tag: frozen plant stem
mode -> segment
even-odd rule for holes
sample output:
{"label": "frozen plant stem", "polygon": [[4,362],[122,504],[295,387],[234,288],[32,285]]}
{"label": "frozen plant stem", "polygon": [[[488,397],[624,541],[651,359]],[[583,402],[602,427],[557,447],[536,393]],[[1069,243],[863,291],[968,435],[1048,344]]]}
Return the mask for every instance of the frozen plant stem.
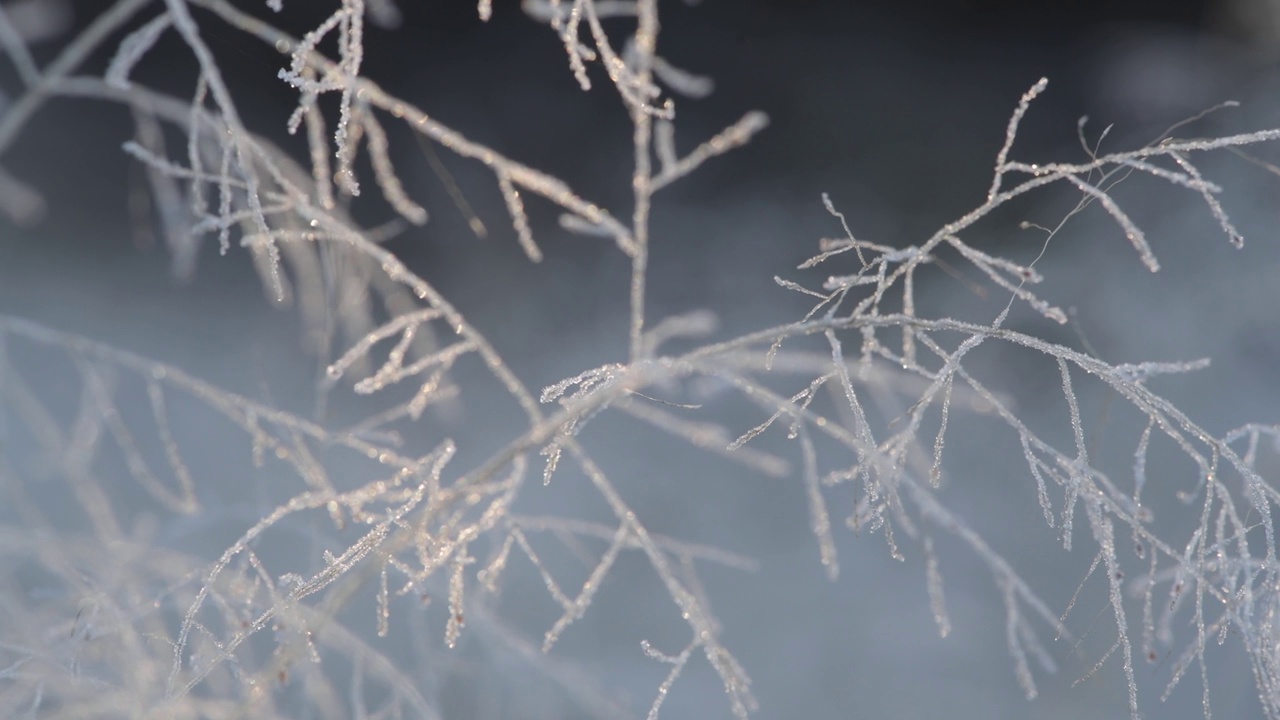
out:
{"label": "frozen plant stem", "polygon": [[[632,184],[634,196],[633,233],[635,247],[631,260],[630,308],[631,312],[630,335],[630,360],[634,362],[641,359],[645,318],[645,294],[648,270],[649,218],[652,190],[651,163],[652,111],[647,103],[632,101],[630,110],[633,125],[634,167]],[[652,67],[658,29],[656,0],[637,0],[637,28],[634,40],[635,62],[632,70],[637,88],[646,88],[652,85]]]}
{"label": "frozen plant stem", "polygon": [[[554,176],[485,146],[366,78],[365,24],[399,17],[392,0],[335,0],[338,10],[297,39],[268,20],[296,0],[118,0],[43,67],[0,15],[0,43],[22,86],[0,113],[0,156],[51,97],[126,104],[139,127],[123,150],[149,173],[155,201],[180,236],[238,239],[274,302],[293,302],[323,370],[317,393],[352,393],[384,405],[337,429],[213,387],[182,370],[0,313],[0,490],[14,502],[0,505],[0,716],[91,713],[277,719],[302,716],[440,717],[445,701],[486,669],[476,649],[495,652],[505,681],[511,657],[527,661],[595,717],[627,714],[614,701],[596,703],[559,655],[577,653],[570,636],[632,557],[643,563],[667,613],[640,637],[662,635],[676,656],[642,643],[643,659],[666,666],[647,717],[679,705],[682,685],[708,681],[685,667],[705,661],[738,720],[758,709],[748,674],[731,652],[702,566],[752,567],[736,555],[659,534],[633,493],[655,487],[646,464],[608,456],[599,438],[613,412],[760,475],[784,479],[807,507],[817,575],[838,579],[841,524],[879,539],[896,560],[922,554],[930,611],[941,635],[952,632],[944,537],[979,560],[999,594],[1012,681],[1030,699],[1057,663],[1050,637],[1070,639],[1073,598],[1060,613],[985,536],[986,521],[957,510],[974,490],[952,446],[979,424],[1015,443],[1012,476],[1032,487],[1051,540],[1095,554],[1079,594],[1104,603],[1115,640],[1089,673],[1111,662],[1125,678],[1130,717],[1141,714],[1137,658],[1170,655],[1168,688],[1198,668],[1210,716],[1211,639],[1240,641],[1267,718],[1280,720],[1280,575],[1272,516],[1280,503],[1267,443],[1280,428],[1254,422],[1219,437],[1151,386],[1209,366],[1206,360],[1113,363],[1009,325],[1017,306],[1061,324],[1068,317],[1039,286],[1043,267],[1002,256],[974,238],[998,207],[1052,187],[1077,199],[1068,219],[1092,206],[1121,232],[1146,267],[1157,270],[1156,248],[1113,192],[1118,181],[1141,178],[1170,193],[1187,193],[1235,246],[1243,242],[1201,157],[1279,140],[1278,129],[1194,140],[1167,134],[1151,145],[1105,153],[1081,139],[1085,160],[1031,163],[1012,159],[1020,125],[1047,84],[1041,79],[1013,107],[982,204],[914,244],[865,241],[824,194],[837,235],[778,285],[813,305],[801,319],[718,342],[699,342],[715,325],[710,311],[649,319],[647,305],[655,196],[709,159],[746,144],[768,121],[752,111],[681,157],[676,151],[675,96],[699,97],[712,87],[658,54],[658,0],[524,0],[526,13],[550,26],[581,89],[616,94],[631,121],[630,210],[601,207]],[[398,168],[393,123],[491,172],[520,247],[533,263],[542,258],[526,203],[551,203],[567,231],[612,240],[630,271],[617,331],[628,343],[625,361],[574,369],[536,393],[474,320],[383,243],[388,226],[361,227],[345,200],[379,192],[402,227],[428,220]],[[285,130],[302,130],[300,161],[254,132],[208,38],[215,27],[266,43],[287,59],[275,80],[298,101]],[[1008,398],[1020,389],[981,364],[993,345],[1015,353],[1050,378],[1068,440],[1045,434]],[[995,317],[928,317],[916,296],[943,255],[999,298]],[[1090,391],[1109,392],[1145,425],[1129,468],[1088,447]],[[189,54],[197,74],[189,94],[167,96],[133,77],[164,37]],[[1179,479],[1147,484],[1148,456],[1165,451],[1184,461],[1180,501],[1196,504],[1187,533],[1154,517],[1149,507]],[[495,611],[513,601],[532,607],[530,592],[554,608],[538,642],[503,626]],[[72,74],[117,34],[124,36],[104,75]],[[590,498],[597,515],[575,505],[545,509],[557,491]],[[235,539],[211,551],[183,543],[209,530]],[[519,424],[499,439],[488,420],[498,404]],[[366,606],[375,614],[370,637],[350,611]],[[1055,242],[1066,221],[1046,226],[1044,243]],[[693,473],[670,485],[696,493]],[[681,354],[669,350],[672,339],[696,343]],[[598,69],[612,87],[591,90]],[[448,694],[432,685],[448,672]],[[284,552],[299,537],[307,551]]]}

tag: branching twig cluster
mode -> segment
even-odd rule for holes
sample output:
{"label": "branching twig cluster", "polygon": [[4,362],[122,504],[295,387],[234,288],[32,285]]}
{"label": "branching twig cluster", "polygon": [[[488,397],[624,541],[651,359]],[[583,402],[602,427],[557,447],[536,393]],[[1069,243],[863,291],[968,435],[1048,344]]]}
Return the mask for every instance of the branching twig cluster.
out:
{"label": "branching twig cluster", "polygon": [[[747,143],[768,121],[754,111],[682,156],[675,145],[676,95],[700,96],[712,86],[659,55],[658,0],[532,0],[524,10],[554,31],[583,90],[601,73],[630,115],[634,156],[627,212],[608,209],[554,177],[477,143],[362,76],[364,20],[395,20],[392,3],[346,0],[314,30],[297,39],[226,0],[119,0],[41,67],[0,9],[0,43],[25,87],[0,114],[1,153],[50,97],[71,96],[126,104],[136,118],[137,134],[123,149],[146,166],[177,266],[189,270],[202,236],[250,252],[274,301],[294,300],[327,372],[317,385],[388,398],[386,410],[355,427],[332,429],[213,387],[173,368],[12,317],[0,316],[0,419],[37,459],[0,460],[0,480],[15,509],[0,525],[0,568],[7,584],[38,567],[55,602],[1,593],[0,707],[5,715],[289,717],[301,701],[321,716],[342,705],[361,717],[437,716],[440,710],[414,674],[390,662],[341,612],[361,596],[373,598],[377,635],[388,636],[403,598],[445,595],[444,642],[452,648],[477,629],[475,592],[497,594],[516,561],[535,571],[559,612],[540,644],[545,654],[590,607],[623,553],[641,554],[657,576],[689,635],[679,648],[643,643],[643,655],[670,668],[649,710],[652,719],[697,655],[716,671],[735,716],[745,719],[756,707],[749,677],[732,653],[699,578],[699,563],[751,564],[729,553],[653,534],[582,437],[584,427],[615,410],[770,476],[799,475],[822,565],[833,579],[840,573],[832,492],[853,487],[844,525],[882,536],[896,558],[913,545],[924,557],[931,606],[941,635],[952,630],[935,546],[948,535],[979,557],[1003,597],[1008,650],[1024,693],[1036,695],[1036,670],[1056,666],[1043,632],[1067,637],[1070,605],[1056,611],[947,499],[947,437],[958,432],[952,411],[984,415],[1017,438],[1048,527],[1070,549],[1082,518],[1109,601],[1117,641],[1097,665],[1117,654],[1128,684],[1130,713],[1139,716],[1135,660],[1181,646],[1168,685],[1198,666],[1209,713],[1207,646],[1230,633],[1243,641],[1268,717],[1280,718],[1280,656],[1275,649],[1280,592],[1272,511],[1280,497],[1258,463],[1263,441],[1280,437],[1276,427],[1251,424],[1218,438],[1146,386],[1154,375],[1194,371],[1207,361],[1113,364],[1006,326],[1018,304],[1060,324],[1067,314],[1035,290],[1041,270],[980,249],[973,228],[1000,206],[1054,184],[1107,212],[1146,268],[1160,268],[1150,241],[1110,191],[1133,173],[1148,176],[1200,201],[1233,244],[1243,240],[1195,159],[1202,153],[1275,141],[1280,130],[1206,139],[1165,138],[1139,149],[1102,154],[1085,143],[1085,162],[1032,164],[1010,159],[1020,124],[1047,82],[1033,86],[1014,109],[984,202],[920,243],[902,247],[857,238],[829,198],[823,201],[844,230],[799,270],[840,265],[824,282],[777,278],[780,285],[816,301],[801,320],[679,354],[663,354],[671,339],[700,339],[713,328],[705,313],[650,322],[645,313],[654,197],[709,159]],[[363,189],[356,162],[365,152],[377,190],[404,222],[423,224],[428,214],[398,178],[385,124],[391,122],[492,171],[520,247],[535,263],[543,256],[524,204],[549,201],[572,232],[611,239],[630,268],[629,355],[533,393],[485,335],[433,286],[378,243],[384,229],[358,227],[345,208]],[[247,439],[247,459],[272,474],[285,499],[250,516],[214,559],[164,549],[145,531],[129,528],[117,497],[140,493],[180,526],[206,516],[215,476],[192,460],[195,442],[170,419],[176,406],[196,406]],[[279,76],[299,97],[287,130],[304,133],[310,152],[301,164],[247,127],[204,34],[215,23],[266,43],[283,57]],[[470,392],[452,381],[456,365],[477,360],[524,416],[524,429],[474,468],[455,467],[461,437],[417,433],[429,444],[413,451],[402,430],[438,402]],[[1032,353],[1059,382],[1074,441],[1061,447],[1034,431],[1005,396],[970,370],[970,358],[986,344],[1006,344]],[[1130,480],[1111,476],[1091,458],[1075,385],[1099,381],[1146,418]],[[987,324],[924,316],[917,310],[917,276],[944,253],[953,253],[1010,299]],[[1146,457],[1154,438],[1171,440],[1198,470],[1185,501],[1200,503],[1199,522],[1190,538],[1168,537],[1147,508]],[[518,503],[531,478],[552,484],[570,471],[583,478],[608,508],[612,522],[521,514]],[[134,71],[165,36],[177,36],[195,59],[199,73],[187,98],[167,97],[134,82]],[[730,429],[689,398],[704,378],[730,389],[761,410],[758,422]],[[30,370],[31,354],[70,358],[78,397],[70,413],[56,408]],[[547,558],[546,535],[591,556],[585,580],[569,582]],[[0,209],[20,220],[41,202],[36,192],[0,170]],[[80,528],[65,528],[36,484],[44,474],[66,479],[65,505],[87,519]],[[269,554],[292,533],[304,534],[313,553],[286,571]],[[88,57],[115,37],[116,51],[104,74],[77,74]],[[776,427],[795,444],[794,460],[757,444]],[[1143,566],[1130,578],[1118,548],[1127,535]],[[102,474],[115,456],[122,459],[129,483]],[[326,94],[337,96],[336,120],[321,109]],[[307,688],[300,699],[278,689],[294,681]],[[175,129],[186,139],[178,151],[167,140]],[[1174,629],[1190,620],[1190,639]]]}

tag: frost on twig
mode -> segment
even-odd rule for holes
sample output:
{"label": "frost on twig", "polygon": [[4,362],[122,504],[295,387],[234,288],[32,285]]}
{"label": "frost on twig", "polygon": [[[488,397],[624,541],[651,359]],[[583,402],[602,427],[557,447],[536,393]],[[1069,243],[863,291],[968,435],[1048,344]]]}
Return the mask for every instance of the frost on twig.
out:
{"label": "frost on twig", "polygon": [[[333,714],[340,705],[354,717],[439,717],[431,675],[391,660],[388,639],[407,627],[415,644],[437,643],[472,669],[472,642],[550,668],[625,564],[641,562],[681,636],[642,644],[638,654],[664,668],[647,716],[656,720],[678,683],[702,682],[689,666],[706,661],[736,718],[757,710],[749,675],[733,654],[700,569],[707,562],[750,571],[753,562],[723,550],[659,534],[623,479],[652,469],[617,468],[592,446],[597,428],[612,422],[726,459],[741,475],[784,486],[804,502],[817,572],[838,578],[845,527],[880,544],[896,560],[921,556],[931,616],[943,637],[954,630],[946,561],[953,548],[976,556],[999,595],[1013,680],[1029,698],[1056,664],[1050,637],[1069,638],[1068,615],[1048,602],[954,499],[973,485],[951,457],[976,422],[1008,438],[1052,539],[1095,554],[1082,588],[1103,595],[1114,643],[1094,665],[1120,664],[1133,717],[1139,716],[1137,658],[1170,655],[1169,688],[1197,669],[1208,688],[1209,642],[1241,639],[1267,716],[1280,719],[1280,662],[1274,649],[1280,582],[1273,524],[1275,427],[1252,423],[1219,437],[1151,389],[1209,361],[1113,362],[1036,335],[1019,313],[1064,324],[1040,262],[1003,257],[976,229],[1010,201],[1054,186],[1104,214],[1146,267],[1157,270],[1159,243],[1113,191],[1122,179],[1142,176],[1201,207],[1233,245],[1244,242],[1200,156],[1280,140],[1278,130],[1196,140],[1166,135],[1151,145],[1109,153],[1081,138],[1084,162],[1029,163],[1013,159],[1020,125],[1048,84],[1041,79],[1014,106],[982,204],[929,236],[899,243],[856,236],[835,199],[821,197],[835,233],[778,285],[811,308],[797,321],[718,341],[714,314],[699,311],[652,322],[648,299],[652,209],[667,189],[707,161],[752,141],[769,120],[755,111],[688,149],[676,121],[676,97],[702,98],[713,84],[660,53],[657,0],[525,0],[525,11],[550,27],[580,87],[602,76],[631,121],[632,167],[618,178],[631,197],[621,210],[467,136],[365,77],[365,22],[394,27],[400,15],[391,0],[340,0],[312,31],[294,39],[258,15],[284,11],[289,3],[271,0],[246,11],[223,0],[120,0],[48,64],[38,65],[5,7],[0,13],[0,44],[24,92],[0,116],[0,151],[48,97],[75,97],[126,104],[137,129],[123,151],[143,168],[178,273],[192,273],[201,237],[247,252],[274,302],[295,304],[322,375],[316,391],[377,406],[340,428],[211,386],[177,369],[13,317],[0,318],[0,476],[16,498],[0,526],[6,580],[38,569],[50,600],[5,595],[1,605],[15,638],[0,638],[0,706],[29,712],[103,706],[125,714]],[[628,298],[627,353],[531,391],[521,364],[382,242],[399,229],[428,221],[392,139],[401,123],[423,143],[478,163],[491,175],[516,242],[532,262],[544,256],[534,203],[551,204],[566,230],[611,241],[631,275],[617,291]],[[284,58],[278,76],[298,97],[285,129],[302,135],[301,161],[249,129],[207,38],[225,31],[266,43]],[[1004,377],[979,369],[993,345],[1019,354],[1051,380],[1061,434],[1026,419]],[[980,321],[932,316],[920,290],[935,268],[961,275],[1004,304]],[[1118,471],[1091,445],[1098,428],[1083,398],[1101,389],[1145,426]],[[1198,514],[1185,537],[1168,535],[1151,510],[1171,482],[1150,482],[1149,457],[1172,449],[1189,462],[1180,495]],[[196,62],[192,89],[167,96],[137,80],[157,43],[174,39]],[[532,643],[494,618],[506,601],[534,607],[530,596],[497,597],[528,578],[549,614]],[[43,206],[36,192],[0,170],[0,207],[13,218],[33,218]],[[368,188],[369,172],[391,222],[362,228],[346,206]],[[595,516],[526,511],[564,489],[595,502]],[[111,37],[118,38],[101,77],[70,75]],[[214,520],[232,525],[211,558],[181,542],[213,532]],[[40,387],[35,368],[63,367],[58,388]],[[30,497],[57,484],[59,516]],[[483,417],[476,437],[457,433],[464,414]],[[482,21],[503,10],[484,0],[474,6]],[[233,468],[211,476],[210,451]],[[140,497],[147,511],[129,511],[119,497]],[[451,418],[444,408],[482,398]]]}
{"label": "frost on twig", "polygon": [[[831,364],[808,375],[814,379],[793,394],[772,392],[767,380],[735,375],[731,380],[770,417],[744,433],[729,448],[745,447],[777,425],[786,428],[806,466],[815,463],[813,437],[820,434],[841,451],[821,459],[822,489],[854,482],[861,492],[847,525],[882,532],[893,553],[901,552],[900,533],[922,541],[931,604],[941,632],[950,631],[933,536],[938,529],[958,539],[987,563],[1004,593],[1009,647],[1017,678],[1029,697],[1037,693],[1030,657],[1038,655],[1044,668],[1053,666],[1026,609],[1061,635],[1066,628],[1009,564],[965,520],[942,505],[952,395],[959,388],[977,394],[1019,441],[1046,521],[1069,549],[1083,535],[1095,545],[1116,635],[1115,645],[1098,663],[1117,653],[1126,680],[1131,716],[1140,714],[1131,628],[1142,627],[1142,651],[1154,659],[1157,645],[1175,643],[1171,617],[1189,614],[1195,632],[1172,671],[1171,688],[1197,663],[1207,689],[1206,642],[1211,635],[1239,634],[1257,670],[1258,689],[1274,718],[1276,704],[1265,701],[1280,688],[1271,651],[1260,651],[1259,640],[1272,634],[1270,622],[1237,611],[1277,588],[1272,515],[1280,494],[1256,469],[1257,432],[1238,432],[1219,439],[1146,387],[1153,376],[1201,370],[1209,361],[1108,363],[1094,357],[1005,327],[1011,309],[1018,302],[1054,322],[1065,323],[1067,314],[1032,288],[1042,280],[1042,270],[978,249],[972,228],[1008,201],[1055,183],[1077,191],[1082,200],[1069,216],[1092,204],[1106,212],[1151,271],[1159,268],[1155,252],[1142,229],[1111,193],[1118,178],[1138,172],[1200,200],[1233,245],[1243,238],[1218,199],[1222,191],[1191,159],[1195,153],[1272,142],[1280,133],[1264,131],[1206,140],[1183,140],[1166,136],[1154,145],[1106,154],[1086,146],[1088,163],[1025,163],[1010,159],[1020,123],[1047,84],[1042,80],[1023,96],[1009,123],[986,202],[922,242],[899,249],[855,238],[845,217],[825,195],[822,202],[839,223],[845,237],[822,242],[821,252],[799,269],[841,263],[848,274],[830,275],[820,289],[790,278],[777,278],[778,285],[814,299],[812,309],[798,322],[699,352],[698,368],[716,374],[715,353],[764,346],[767,368],[785,343],[802,343],[807,336],[826,336]],[[993,341],[1023,348],[1055,365],[1073,442],[1061,450],[1021,419],[1013,405],[966,368],[976,347]],[[914,277],[921,266],[935,262],[946,247],[1008,296],[1008,304],[992,322],[967,323],[949,318],[927,319],[916,314]],[[1078,398],[1080,377],[1096,378],[1148,420],[1135,454],[1132,490],[1100,469],[1089,451],[1088,431]],[[1181,496],[1203,502],[1199,528],[1189,544],[1174,544],[1159,535],[1147,503],[1146,458],[1155,436],[1171,441],[1199,470],[1195,491]],[[1136,589],[1145,598],[1140,614],[1131,609],[1124,590],[1125,562],[1118,547],[1122,529],[1148,568]],[[862,379],[876,366],[920,378],[927,386],[899,395]],[[1158,619],[1152,597],[1163,584],[1171,584],[1169,610]],[[826,565],[827,526],[817,514],[812,526]],[[843,351],[847,341],[859,345],[861,359],[851,364]],[[881,336],[890,331],[902,334],[900,347]],[[899,408],[881,419],[875,408]],[[817,401],[822,390],[832,395],[826,405]],[[926,436],[926,416],[937,430]],[[1243,453],[1231,446],[1249,440]]]}

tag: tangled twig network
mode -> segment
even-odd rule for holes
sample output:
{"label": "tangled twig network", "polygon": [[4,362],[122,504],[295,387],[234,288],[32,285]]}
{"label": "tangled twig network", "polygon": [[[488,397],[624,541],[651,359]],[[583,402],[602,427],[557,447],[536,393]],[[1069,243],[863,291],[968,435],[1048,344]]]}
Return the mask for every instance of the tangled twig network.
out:
{"label": "tangled twig network", "polygon": [[[1079,195],[1071,215],[1100,207],[1142,266],[1158,271],[1158,252],[1112,191],[1123,179],[1142,174],[1201,204],[1231,244],[1244,241],[1199,162],[1204,153],[1272,143],[1280,129],[1205,139],[1169,135],[1137,149],[1103,153],[1081,133],[1084,161],[1032,164],[1011,159],[1020,125],[1048,84],[1037,82],[1014,107],[984,202],[918,244],[899,246],[856,238],[834,201],[822,199],[842,232],[777,284],[812,301],[812,309],[794,322],[711,343],[715,319],[704,312],[654,320],[646,315],[652,208],[663,192],[704,163],[751,141],[769,122],[753,111],[681,155],[675,143],[676,97],[705,95],[712,85],[659,54],[659,0],[526,0],[524,11],[554,32],[583,91],[603,76],[631,120],[630,206],[614,210],[555,177],[479,143],[363,76],[365,22],[395,24],[393,0],[347,0],[300,39],[270,24],[280,0],[247,10],[224,0],[117,0],[47,62],[36,63],[15,23],[0,8],[0,42],[21,83],[0,113],[1,153],[51,98],[72,97],[127,105],[138,131],[123,150],[144,165],[176,272],[190,274],[203,237],[250,255],[272,300],[297,307],[310,351],[325,361],[318,394],[349,390],[385,403],[354,426],[332,427],[214,387],[176,368],[11,315],[0,315],[0,568],[0,713],[7,717],[440,717],[440,688],[391,654],[398,608],[442,595],[443,623],[431,631],[451,649],[472,633],[541,665],[595,714],[612,715],[618,706],[576,686],[574,671],[554,658],[562,635],[588,613],[624,554],[641,556],[660,583],[686,636],[673,647],[647,640],[635,651],[666,668],[647,711],[655,719],[691,664],[706,660],[738,719],[758,710],[747,668],[736,657],[699,576],[708,564],[750,569],[747,557],[661,534],[630,503],[584,431],[601,417],[621,413],[763,476],[799,479],[820,564],[833,580],[840,573],[839,526],[883,538],[892,557],[921,553],[934,620],[944,638],[953,630],[936,548],[946,541],[964,546],[985,565],[1001,598],[1014,677],[1029,698],[1057,663],[1049,639],[1073,636],[1069,602],[1042,597],[944,492],[954,473],[947,451],[959,414],[1003,429],[1018,441],[1048,529],[1067,549],[1084,544],[1095,559],[1085,581],[1104,585],[1115,639],[1094,670],[1116,657],[1128,689],[1130,715],[1140,717],[1138,662],[1174,653],[1165,680],[1170,690],[1192,672],[1202,676],[1205,716],[1211,714],[1208,647],[1230,636],[1248,656],[1266,716],[1280,719],[1280,588],[1272,514],[1280,499],[1263,459],[1280,428],[1256,423],[1216,436],[1147,386],[1154,377],[1200,370],[1208,361],[1115,363],[1008,326],[1024,308],[1060,324],[1069,314],[1036,291],[1043,269],[983,249],[974,227],[1018,197],[1056,185]],[[393,124],[492,173],[520,248],[532,263],[544,258],[526,203],[555,206],[565,231],[612,241],[629,274],[626,356],[535,391],[478,325],[380,241],[387,233],[429,217],[400,180],[387,126]],[[214,27],[260,41],[280,54],[279,78],[298,98],[286,130],[304,135],[309,152],[300,160],[253,131],[205,39]],[[1023,350],[1058,383],[1072,434],[1065,445],[1035,429],[1006,395],[969,364],[982,345]],[[521,431],[488,444],[485,459],[460,468],[469,440],[429,417],[437,407],[472,396],[456,370],[474,363],[523,418]],[[946,254],[1009,300],[987,323],[920,312],[916,277]],[[1076,388],[1085,381],[1105,387],[1142,417],[1132,468],[1109,469],[1092,457]],[[491,602],[516,564],[535,572],[557,612],[539,644],[507,630]],[[1146,458],[1156,444],[1175,447],[1196,469],[1179,500],[1199,508],[1189,535],[1156,522],[1147,500],[1171,485],[1147,483]],[[198,76],[185,97],[166,94],[133,80],[159,41],[177,38],[196,61]],[[524,513],[521,500],[568,475],[582,479],[608,510],[608,519]],[[270,505],[220,505],[220,475],[240,472],[269,484]],[[0,209],[18,221],[43,202],[37,191],[0,169]],[[361,192],[378,192],[401,224],[362,228],[346,209]],[[548,537],[590,558],[585,574],[564,573]],[[209,470],[207,443],[240,437],[215,452],[244,459],[240,471]],[[205,556],[164,540],[187,533],[212,535],[219,551]],[[727,394],[754,407],[757,417],[725,422],[715,407]],[[83,71],[90,55],[113,42],[115,54],[99,75]],[[46,388],[38,368],[63,362],[71,381]]]}

